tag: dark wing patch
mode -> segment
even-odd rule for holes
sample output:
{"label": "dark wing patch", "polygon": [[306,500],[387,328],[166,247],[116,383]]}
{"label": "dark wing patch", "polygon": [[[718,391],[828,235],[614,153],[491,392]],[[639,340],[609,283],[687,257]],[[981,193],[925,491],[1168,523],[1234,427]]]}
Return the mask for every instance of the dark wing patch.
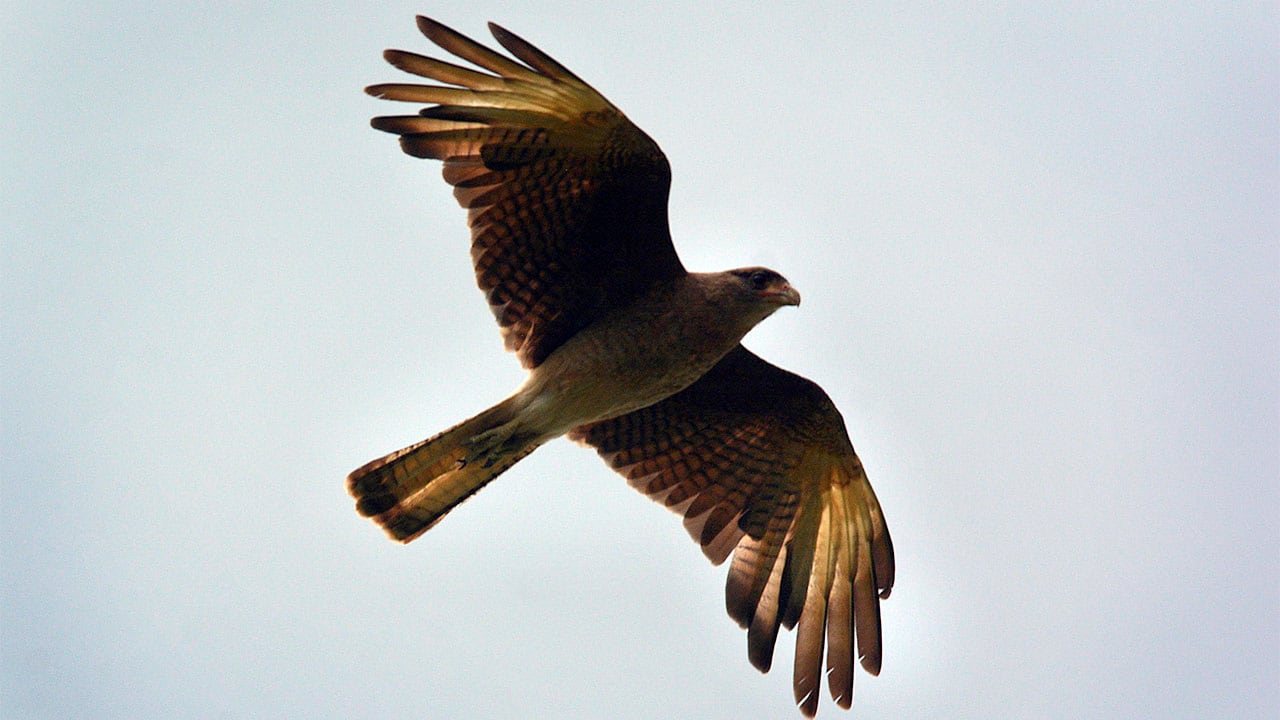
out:
{"label": "dark wing patch", "polygon": [[569,337],[613,308],[624,305],[654,283],[685,273],[670,238],[666,211],[671,169],[658,146],[600,94],[537,48],[495,24],[490,26],[496,39],[521,62],[513,60],[429,19],[419,17],[419,27],[427,37],[443,49],[488,71],[484,72],[403,51],[389,49],[384,57],[399,69],[449,85],[385,84],[368,87],[368,93],[386,99],[433,104],[418,115],[374,117],[373,127],[400,135],[405,153],[444,161],[444,177],[468,212],[476,277],[501,328],[507,348],[516,352],[525,367],[535,367]]}
{"label": "dark wing patch", "polygon": [[797,702],[808,716],[816,711],[825,648],[830,693],[843,708],[852,704],[853,666],[858,659],[867,671],[877,675],[881,661],[879,598],[888,596],[895,576],[892,546],[883,515],[836,408],[817,384],[771,365],[739,346],[696,383],[666,400],[627,415],[575,429],[570,437],[592,446],[636,488],[684,515],[686,528],[717,565],[733,552],[726,585],[727,612],[748,632],[748,655],[756,668],[769,670],[779,626],[798,629],[793,683]]}

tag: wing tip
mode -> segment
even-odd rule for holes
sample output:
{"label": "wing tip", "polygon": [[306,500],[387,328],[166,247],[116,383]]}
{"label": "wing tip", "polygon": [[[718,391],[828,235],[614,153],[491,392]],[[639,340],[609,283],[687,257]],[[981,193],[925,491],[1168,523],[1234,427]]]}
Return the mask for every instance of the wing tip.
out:
{"label": "wing tip", "polygon": [[452,32],[451,28],[425,15],[415,15],[415,22],[420,32],[435,43],[437,34]]}
{"label": "wing tip", "polygon": [[774,649],[772,645],[760,650],[749,647],[748,656],[750,664],[762,674],[768,674],[772,667],[773,653]]}
{"label": "wing tip", "polygon": [[813,718],[816,715],[820,692],[816,688],[810,691],[801,698],[800,691],[797,687],[796,696],[797,707],[805,717]]}

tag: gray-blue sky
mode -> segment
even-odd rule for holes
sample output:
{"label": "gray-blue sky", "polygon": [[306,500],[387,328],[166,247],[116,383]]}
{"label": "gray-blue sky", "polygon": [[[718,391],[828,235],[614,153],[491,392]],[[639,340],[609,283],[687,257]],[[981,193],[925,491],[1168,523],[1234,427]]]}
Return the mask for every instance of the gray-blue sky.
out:
{"label": "gray-blue sky", "polygon": [[671,216],[679,252],[697,270],[767,262],[804,292],[805,306],[772,317],[747,342],[757,353],[820,382],[841,407],[887,513],[899,553],[900,581],[884,607],[886,658],[881,679],[858,678],[856,717],[1264,717],[1280,707],[1280,152],[1280,28],[1273,3],[1175,9],[1073,3],[1032,8],[830,3],[762,10],[727,3],[620,10],[593,3],[128,4],[13,3],[5,7],[3,93],[0,510],[0,709],[6,717],[789,717],[790,635],[782,639],[775,673],[761,678],[746,662],[744,637],[723,612],[723,570],[710,567],[671,514],[640,497],[589,452],[561,441],[542,449],[408,548],[395,546],[353,511],[341,479],[366,459],[437,431],[503,396],[521,380],[470,277],[463,219],[433,165],[406,157],[366,119],[395,107],[361,95],[363,85],[399,78],[379,57],[384,46],[425,50],[411,17],[426,12],[476,37],[495,19],[546,49],[606,94],[663,145],[675,169]]}

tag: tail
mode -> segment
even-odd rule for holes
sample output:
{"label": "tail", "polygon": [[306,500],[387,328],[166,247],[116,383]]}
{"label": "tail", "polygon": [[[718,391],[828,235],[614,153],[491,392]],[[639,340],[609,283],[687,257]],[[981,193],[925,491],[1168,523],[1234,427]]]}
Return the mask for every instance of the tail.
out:
{"label": "tail", "polygon": [[348,490],[357,502],[357,511],[380,525],[391,538],[406,544],[433,526],[451,510],[539,446],[543,440],[515,434],[511,427],[516,414],[511,398],[438,435],[375,460],[352,472],[347,479]]}

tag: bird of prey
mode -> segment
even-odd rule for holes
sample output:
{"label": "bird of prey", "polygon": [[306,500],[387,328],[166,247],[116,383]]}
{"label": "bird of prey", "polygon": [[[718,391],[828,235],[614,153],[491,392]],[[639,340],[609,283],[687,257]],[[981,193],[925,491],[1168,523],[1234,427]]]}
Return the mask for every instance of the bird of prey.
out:
{"label": "bird of prey", "polygon": [[780,626],[797,630],[793,686],[798,707],[810,717],[817,708],[825,658],[830,694],[842,708],[852,704],[855,663],[875,676],[881,667],[880,599],[888,596],[894,580],[893,551],[884,516],[837,409],[818,385],[758,358],[739,343],[754,326],[783,306],[800,305],[800,294],[778,273],[760,266],[708,273],[686,271],[673,246],[666,217],[671,168],[659,147],[601,94],[544,52],[496,24],[489,28],[510,58],[426,17],[417,20],[425,37],[474,68],[399,50],[385,51],[390,65],[440,84],[379,84],[366,89],[377,98],[430,105],[415,115],[375,117],[372,127],[399,135],[403,152],[443,161],[443,176],[468,214],[474,271],[509,348],[530,373],[511,397],[439,434],[352,471],[346,482],[358,508],[396,540],[408,543],[540,445],[563,434],[590,447],[637,489],[683,516],[685,527],[715,565],[730,558],[725,600],[729,615],[747,630],[748,659],[761,671],[769,670]]}

